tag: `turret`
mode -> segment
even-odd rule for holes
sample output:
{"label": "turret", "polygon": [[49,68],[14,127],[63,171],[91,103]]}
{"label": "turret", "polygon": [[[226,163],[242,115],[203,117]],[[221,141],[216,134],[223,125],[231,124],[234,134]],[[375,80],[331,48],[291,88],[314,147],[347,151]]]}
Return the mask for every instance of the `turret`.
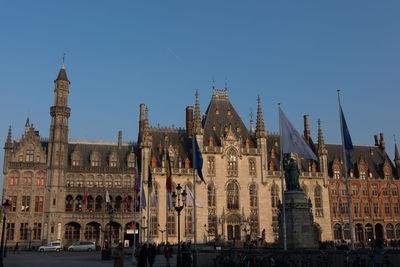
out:
{"label": "turret", "polygon": [[262,112],[260,96],[258,96],[257,101],[258,102],[257,113],[256,130],[257,148],[259,148],[261,153],[261,181],[266,184],[267,161],[268,163],[267,153],[268,155],[267,144],[267,135],[265,131]]}
{"label": "turret", "polygon": [[195,131],[196,135],[202,133],[202,125],[200,113],[200,110],[198,98],[198,92],[196,89],[196,100],[195,104],[194,119],[194,123]]}
{"label": "turret", "polygon": [[398,150],[397,143],[395,143],[395,163],[397,175],[398,178],[400,178],[400,155]]}
{"label": "turret", "polygon": [[259,95],[257,100],[258,102],[257,114],[256,129],[256,136],[257,138],[262,137],[266,137],[265,127],[264,126],[263,117],[262,113],[260,96]]}
{"label": "turret", "polygon": [[328,170],[327,159],[328,151],[325,144],[321,127],[321,122],[319,118],[318,120],[318,156],[319,160],[320,172],[322,172],[324,176],[324,186],[327,186],[328,184]]}
{"label": "turret", "polygon": [[5,151],[4,158],[3,170],[3,174],[6,174],[8,171],[8,163],[10,159],[12,147],[12,141],[11,128],[11,124],[9,127],[8,134],[4,148]]}

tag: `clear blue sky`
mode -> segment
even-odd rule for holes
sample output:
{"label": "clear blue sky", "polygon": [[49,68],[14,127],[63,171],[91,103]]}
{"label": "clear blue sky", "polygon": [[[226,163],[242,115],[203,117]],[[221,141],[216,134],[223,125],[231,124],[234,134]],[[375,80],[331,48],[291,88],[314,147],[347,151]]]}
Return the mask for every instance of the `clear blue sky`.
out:
{"label": "clear blue sky", "polygon": [[72,110],[69,126],[71,139],[116,140],[118,130],[123,130],[123,139],[136,142],[138,126],[139,104],[144,102],[149,108],[150,125],[177,126],[185,127],[185,106],[194,105],[195,89],[199,90],[201,113],[205,111],[212,95],[211,82],[215,78],[217,88],[222,89],[227,77],[229,98],[248,127],[250,110],[257,111],[257,94],[261,97],[265,124],[268,131],[278,133],[278,118],[277,103],[280,102],[285,113],[299,131],[303,132],[303,115],[309,113],[313,140],[317,135],[317,119],[321,118],[326,143],[340,143],[339,121],[336,89],[341,88],[343,108],[354,144],[373,145],[373,135],[383,131],[389,154],[393,160],[393,135],[400,137],[399,110],[400,86],[400,1],[394,1],[193,1],[17,1],[1,1],[0,8],[0,143],[5,144],[8,126],[12,124],[13,138],[21,138],[27,113],[42,137],[48,137],[50,122],[49,108],[53,103],[54,81],[61,65],[63,53],[67,53],[65,65],[71,82],[69,104]]}

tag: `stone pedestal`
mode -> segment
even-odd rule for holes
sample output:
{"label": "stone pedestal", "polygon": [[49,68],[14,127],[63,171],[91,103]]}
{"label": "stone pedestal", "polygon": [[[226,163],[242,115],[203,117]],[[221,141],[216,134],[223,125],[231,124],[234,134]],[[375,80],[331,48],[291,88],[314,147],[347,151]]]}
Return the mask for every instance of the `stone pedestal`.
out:
{"label": "stone pedestal", "polygon": [[[313,224],[313,216],[311,210],[311,204],[305,198],[305,193],[301,190],[293,190],[284,192],[284,196],[286,209],[286,225],[287,247],[289,249],[293,249],[316,248],[318,244],[316,242]],[[279,238],[280,244],[283,248],[283,217],[282,204],[281,206],[280,217],[280,221]]]}

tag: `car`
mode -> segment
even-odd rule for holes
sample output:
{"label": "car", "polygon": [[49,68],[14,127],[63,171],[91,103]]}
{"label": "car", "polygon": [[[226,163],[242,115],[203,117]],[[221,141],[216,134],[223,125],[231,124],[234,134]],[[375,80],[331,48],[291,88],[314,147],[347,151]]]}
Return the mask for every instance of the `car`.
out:
{"label": "car", "polygon": [[68,251],[72,252],[73,251],[95,251],[96,249],[96,243],[93,241],[77,241],[68,247]]}
{"label": "car", "polygon": [[59,242],[50,242],[45,245],[40,246],[38,249],[39,252],[52,251],[56,251],[58,252],[62,250],[61,242],[57,241]]}

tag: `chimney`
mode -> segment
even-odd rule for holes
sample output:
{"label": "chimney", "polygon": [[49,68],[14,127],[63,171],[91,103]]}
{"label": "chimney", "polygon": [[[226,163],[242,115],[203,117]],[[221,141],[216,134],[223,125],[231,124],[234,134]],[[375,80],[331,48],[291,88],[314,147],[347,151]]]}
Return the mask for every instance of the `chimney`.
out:
{"label": "chimney", "polygon": [[310,139],[310,134],[309,119],[309,115],[304,115],[304,135],[307,141],[311,140]]}
{"label": "chimney", "polygon": [[193,130],[193,106],[187,106],[186,109],[186,128],[188,137],[192,136]]}
{"label": "chimney", "polygon": [[122,133],[121,129],[118,133],[118,148],[121,148],[122,146]]}
{"label": "chimney", "polygon": [[384,150],[385,150],[385,145],[383,133],[380,133],[380,144],[379,144],[381,149]]}
{"label": "chimney", "polygon": [[378,140],[378,136],[376,135],[374,135],[375,145],[375,146],[379,146]]}

